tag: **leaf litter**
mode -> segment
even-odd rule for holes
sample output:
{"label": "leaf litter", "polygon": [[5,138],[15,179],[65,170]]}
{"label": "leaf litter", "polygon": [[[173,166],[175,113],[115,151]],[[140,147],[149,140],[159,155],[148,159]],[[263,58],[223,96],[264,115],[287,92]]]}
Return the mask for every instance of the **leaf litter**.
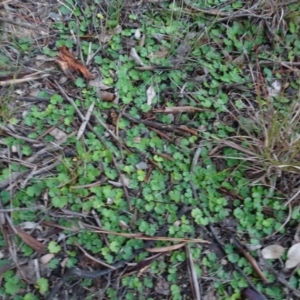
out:
{"label": "leaf litter", "polygon": [[[299,237],[293,241],[282,231],[274,233],[275,225],[269,226],[277,217],[278,204],[271,207],[269,199],[282,197],[276,192],[281,190],[286,197],[286,186],[297,186],[297,166],[292,162],[281,161],[276,165],[272,159],[285,158],[287,153],[295,144],[270,144],[273,148],[272,156],[257,156],[255,146],[268,142],[257,129],[257,112],[261,103],[256,102],[254,94],[274,103],[290,88],[288,72],[293,72],[293,55],[282,52],[279,57],[286,57],[286,62],[273,61],[271,71],[258,55],[261,41],[247,35],[247,29],[240,35],[240,29],[248,19],[257,19],[272,38],[270,43],[276,43],[278,36],[273,32],[275,23],[287,34],[297,31],[291,14],[284,15],[289,5],[278,3],[270,15],[271,6],[260,6],[259,1],[239,8],[237,3],[224,7],[201,7],[186,1],[178,8],[175,2],[163,11],[165,3],[141,2],[128,10],[127,3],[121,7],[120,18],[109,25],[109,14],[116,11],[114,7],[97,7],[89,13],[87,4],[78,4],[81,9],[72,11],[65,5],[59,5],[59,14],[43,0],[47,22],[43,24],[42,40],[37,37],[34,29],[40,17],[28,17],[26,12],[38,13],[35,4],[25,1],[21,5],[8,1],[2,9],[12,17],[1,22],[15,26],[1,37],[14,45],[8,34],[14,34],[18,38],[16,47],[4,43],[4,53],[22,72],[11,69],[10,76],[1,81],[1,104],[11,98],[9,87],[19,96],[19,103],[11,100],[9,109],[1,106],[1,122],[10,123],[11,131],[4,130],[0,142],[2,172],[0,176],[3,222],[4,227],[13,215],[12,222],[24,224],[15,228],[20,241],[29,246],[40,259],[40,264],[51,265],[61,255],[67,255],[62,264],[66,272],[57,284],[49,278],[51,291],[31,286],[32,291],[51,297],[59,293],[57,286],[66,284],[71,275],[83,278],[87,271],[74,268],[80,251],[94,263],[104,262],[108,268],[97,273],[99,278],[111,273],[114,283],[120,286],[119,275],[131,264],[129,279],[144,280],[142,291],[136,288],[135,295],[156,293],[177,299],[176,295],[197,299],[209,297],[219,299],[231,293],[236,298],[242,294],[247,298],[265,299],[264,295],[256,290],[254,283],[260,281],[260,290],[272,297],[271,291],[266,288],[264,275],[260,273],[259,249],[253,247],[251,255],[242,247],[240,253],[248,262],[241,261],[236,250],[229,250],[232,245],[229,232],[239,232],[246,244],[250,244],[250,236],[258,239],[260,244],[269,245],[260,250],[264,259],[285,259],[284,254],[287,248],[285,268],[294,269],[299,265]],[[29,250],[11,237],[3,226],[2,234],[7,245],[2,255],[13,259],[15,266],[4,264],[5,268],[18,268],[18,260]],[[230,279],[223,290],[217,287],[218,278],[208,278],[217,271],[213,266],[220,266],[211,254],[227,252],[228,260],[220,268]],[[242,168],[250,168],[256,184],[242,182],[243,186],[235,186],[242,175],[231,175],[240,168],[232,162],[241,157],[231,149],[250,156],[249,160],[242,158]],[[173,23],[165,22],[161,27],[151,24],[152,15],[145,27],[142,20],[151,11],[146,7],[159,8],[157,14],[173,12]],[[51,62],[32,50],[34,45],[49,56],[54,57],[67,77],[58,79]],[[286,217],[280,207],[280,217],[285,216],[287,226],[295,226],[291,219],[298,196],[296,190],[287,200],[291,214]],[[282,284],[296,296],[294,285],[296,276],[293,272],[290,283],[278,276],[278,283],[274,283],[274,290]],[[35,215],[26,204],[36,201],[44,201],[42,195],[47,195],[46,206]],[[261,230],[260,234],[241,211],[250,206]],[[39,277],[37,260],[28,254],[30,267],[36,277],[32,284],[44,281]],[[215,236],[210,243],[220,251],[207,253],[203,231]],[[257,183],[271,188],[264,200],[257,201]],[[232,276],[234,267],[239,273],[238,281],[251,286],[241,291]],[[191,169],[196,170],[197,186],[189,186],[190,164],[195,164]],[[232,48],[224,65],[218,56],[222,49]],[[66,40],[58,34],[63,31],[62,22],[72,29],[65,32],[75,40]],[[240,114],[252,121],[253,129],[245,126],[241,129]],[[210,154],[209,144],[216,136],[219,144],[214,155]],[[247,145],[247,138],[237,143],[237,139],[246,133],[255,137],[252,144]],[[262,178],[254,178],[261,170],[257,160],[268,165]],[[175,28],[178,20],[192,22],[191,27]],[[91,69],[99,72],[96,78],[82,62],[85,56]],[[19,246],[17,256],[7,250],[12,243]],[[274,133],[275,127],[267,127],[269,120],[262,127],[264,132]],[[242,77],[246,79],[242,94],[237,85]],[[146,258],[141,253],[145,249],[158,254]],[[230,217],[237,219],[240,227],[229,225]],[[85,11],[86,15],[80,17],[73,24],[72,17]],[[21,107],[26,107],[27,114],[14,113]],[[237,266],[247,264],[247,275]],[[83,231],[88,231],[92,236],[93,248],[90,241]],[[292,121],[297,121],[296,109],[291,112]],[[120,296],[128,288],[123,286],[116,293]],[[196,23],[202,28],[203,34],[194,29]],[[209,22],[209,32],[200,24]],[[15,30],[23,24],[28,31]],[[46,38],[46,26],[53,35]],[[73,55],[75,46],[81,61]],[[111,108],[115,111],[114,120],[110,119]],[[88,82],[75,80],[82,75]],[[89,216],[91,207],[98,213]],[[90,266],[89,270],[97,271],[97,265]],[[38,72],[32,71],[36,66],[32,61],[38,63]],[[229,130],[227,126],[229,118],[233,125]],[[204,193],[199,202],[198,190]],[[39,216],[49,219],[40,223]],[[189,207],[200,208],[189,213]],[[48,245],[53,253],[46,255]],[[7,287],[10,279],[3,277]],[[251,187],[251,192],[245,192],[246,186]],[[280,110],[285,104],[270,110]],[[274,263],[275,272],[281,268]],[[73,294],[80,288],[75,284]],[[34,34],[34,41],[26,42]],[[50,98],[57,93],[61,98]],[[283,124],[280,116],[277,124]],[[13,20],[19,15],[21,20]],[[90,87],[96,88],[92,94]],[[218,193],[213,189],[218,185]],[[91,41],[97,40],[100,46]],[[135,247],[128,246],[132,241]]]}

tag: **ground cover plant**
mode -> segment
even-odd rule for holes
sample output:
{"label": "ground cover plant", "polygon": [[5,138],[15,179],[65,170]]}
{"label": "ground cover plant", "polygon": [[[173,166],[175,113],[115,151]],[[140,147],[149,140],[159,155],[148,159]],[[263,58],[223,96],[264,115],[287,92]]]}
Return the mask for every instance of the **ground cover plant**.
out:
{"label": "ground cover plant", "polygon": [[0,295],[4,299],[233,299],[300,299],[299,211],[299,55],[300,51],[299,34],[300,9],[297,1],[135,1],[77,1],[71,0],[38,2],[10,0],[0,3],[0,216]]}

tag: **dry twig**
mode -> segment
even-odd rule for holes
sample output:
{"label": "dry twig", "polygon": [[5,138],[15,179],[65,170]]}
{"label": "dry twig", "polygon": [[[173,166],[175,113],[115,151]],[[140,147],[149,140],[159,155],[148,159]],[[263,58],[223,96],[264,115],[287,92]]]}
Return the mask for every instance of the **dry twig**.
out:
{"label": "dry twig", "polygon": [[190,129],[184,126],[174,126],[160,123],[146,120],[140,119],[135,118],[128,114],[124,112],[123,111],[123,116],[130,121],[136,124],[143,124],[149,127],[151,127],[162,130],[174,133],[176,133],[182,136],[188,136],[189,134],[190,133],[196,135],[196,131]]}
{"label": "dry twig", "polygon": [[258,264],[254,258],[245,250],[241,244],[234,235],[233,238],[233,242],[236,247],[244,256],[248,261],[259,276],[265,283],[269,283],[269,281],[265,276],[258,265]]}
{"label": "dry twig", "polygon": [[92,256],[86,251],[77,243],[75,243],[78,248],[83,252],[85,256],[101,265],[102,265],[113,270],[116,270],[116,268],[112,266],[107,264],[104,262],[97,259]]}
{"label": "dry twig", "polygon": [[30,77],[26,77],[19,79],[15,79],[3,81],[0,81],[0,86],[6,86],[18,84],[30,81],[38,80],[44,78],[48,77],[52,74],[43,74],[39,77],[35,77],[35,76]]}
{"label": "dry twig", "polygon": [[199,285],[195,268],[193,259],[191,254],[189,245],[187,244],[186,243],[185,247],[187,255],[187,261],[188,269],[190,277],[191,285],[193,291],[194,299],[197,300],[201,300],[201,296],[200,292]]}
{"label": "dry twig", "polygon": [[[40,26],[35,25],[31,25],[21,22],[17,21],[7,18],[0,17],[0,22],[4,22],[8,23],[25,28],[36,31],[40,31]],[[4,3],[0,3],[0,5],[2,4]]]}

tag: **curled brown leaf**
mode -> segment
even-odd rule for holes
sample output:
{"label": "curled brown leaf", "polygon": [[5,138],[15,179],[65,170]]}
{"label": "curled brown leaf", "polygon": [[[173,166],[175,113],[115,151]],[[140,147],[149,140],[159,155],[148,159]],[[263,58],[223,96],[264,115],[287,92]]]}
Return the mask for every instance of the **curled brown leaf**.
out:
{"label": "curled brown leaf", "polygon": [[244,299],[255,300],[265,300],[265,297],[264,297],[252,289],[248,288],[246,288],[242,291],[242,295],[246,298]]}
{"label": "curled brown leaf", "polygon": [[103,91],[101,91],[101,100],[110,102],[114,101],[115,97],[116,97],[115,94],[109,92]]}
{"label": "curled brown leaf", "polygon": [[76,80],[75,79],[74,73],[79,72],[87,79],[94,79],[94,77],[83,64],[70,53],[68,49],[64,46],[62,46],[59,50],[58,56],[56,59],[57,62],[66,75],[68,77],[72,79],[72,80]]}

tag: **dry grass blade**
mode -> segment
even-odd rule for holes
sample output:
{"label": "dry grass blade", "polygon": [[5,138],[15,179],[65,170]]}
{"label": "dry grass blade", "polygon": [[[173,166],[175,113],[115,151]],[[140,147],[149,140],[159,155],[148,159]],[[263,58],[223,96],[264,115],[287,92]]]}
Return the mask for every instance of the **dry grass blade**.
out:
{"label": "dry grass blade", "polygon": [[[235,149],[240,151],[245,154],[249,155],[255,159],[256,157],[257,159],[257,154],[255,152],[251,151],[240,145],[234,142],[227,140],[221,139],[217,139],[218,142],[222,145],[224,145]],[[241,140],[243,140],[243,137],[241,137]]]}
{"label": "dry grass blade", "polygon": [[121,236],[128,238],[139,239],[143,240],[162,241],[180,242],[184,242],[203,243],[209,243],[211,242],[202,239],[186,238],[174,238],[166,237],[148,236],[144,235],[141,233],[132,233],[132,234],[116,232],[102,229],[98,229],[93,231],[94,232],[109,234]]}
{"label": "dry grass blade", "polygon": [[18,139],[20,139],[30,143],[36,144],[38,142],[34,139],[30,139],[30,138],[18,135],[12,132],[11,129],[8,128],[1,124],[0,125],[0,129],[4,131],[5,131],[5,133]]}
{"label": "dry grass blade", "polygon": [[0,6],[1,6],[5,4],[9,4],[7,3],[14,1],[12,0],[7,0],[2,2],[1,1]]}
{"label": "dry grass blade", "polygon": [[78,133],[76,139],[79,140],[83,134],[89,121],[94,108],[95,103],[93,101],[89,108],[86,114],[85,119],[81,125],[78,131]]}
{"label": "dry grass blade", "polygon": [[[252,162],[248,164],[245,164],[247,169],[245,175],[250,179],[272,187],[289,199],[286,204],[292,204],[298,201],[300,194],[298,184],[300,181],[300,149],[299,130],[300,122],[299,103],[295,98],[289,106],[282,108],[274,107],[272,102],[269,102],[268,106],[264,104],[257,110],[250,106],[245,117],[245,112],[237,110],[234,106],[234,113],[229,112],[229,117],[238,123],[237,134],[226,139],[215,139],[220,149],[226,147],[237,150],[241,154],[223,155],[217,155],[213,154],[214,157],[230,158],[238,160]],[[292,189],[288,188],[287,182],[294,183]]]}
{"label": "dry grass blade", "polygon": [[152,127],[157,129],[166,131],[178,134],[183,136],[187,136],[189,132],[190,133],[196,135],[198,135],[198,132],[195,130],[188,128],[185,126],[167,125],[169,124],[160,123],[136,118],[131,116],[130,114],[123,112],[123,116],[130,121],[136,124],[143,124],[149,127]]}
{"label": "dry grass blade", "polygon": [[265,300],[265,297],[264,297],[256,292],[255,290],[248,288],[247,288],[242,291],[242,295],[246,298],[244,299],[255,300]]}
{"label": "dry grass blade", "polygon": [[139,271],[139,275],[146,269],[150,266],[150,264],[159,258],[163,253],[158,253],[141,261],[133,265],[130,264],[130,267],[128,268],[128,272],[126,272],[125,276],[127,276],[136,272]]}
{"label": "dry grass blade", "polygon": [[56,141],[55,143],[51,143],[49,144],[44,148],[40,150],[27,159],[26,158],[26,162],[32,163],[33,162],[43,154],[49,152],[49,151],[53,151],[59,149],[61,144],[65,143],[68,139],[69,138],[76,134],[76,132],[72,132],[72,133],[66,136],[61,139]]}
{"label": "dry grass blade", "polygon": [[145,249],[147,251],[153,253],[167,252],[176,250],[181,248],[187,243],[183,242],[185,243],[182,243],[170,246],[162,247],[153,248],[149,248]]}
{"label": "dry grass blade", "polygon": [[15,182],[22,177],[29,173],[29,170],[26,171],[16,172],[10,174],[9,178],[5,179],[4,178],[1,182],[0,180],[0,190],[3,189],[12,183]]}
{"label": "dry grass blade", "polygon": [[195,268],[193,258],[191,254],[189,245],[187,243],[185,246],[187,257],[187,261],[188,269],[190,277],[191,285],[194,296],[194,299],[199,300],[201,300],[201,296],[200,292],[199,285]]}
{"label": "dry grass blade", "polygon": [[246,251],[241,244],[237,239],[236,237],[233,237],[233,242],[234,244],[240,252],[241,252],[251,265],[258,275],[265,283],[269,283],[269,281],[263,273],[259,266],[257,262],[251,255],[251,254]]}
{"label": "dry grass blade", "polygon": [[116,268],[110,265],[106,264],[106,263],[95,258],[89,254],[77,243],[76,242],[76,246],[83,252],[85,256],[101,265],[102,265],[108,268],[115,270]]}
{"label": "dry grass blade", "polygon": [[48,221],[43,221],[42,220],[41,225],[49,227],[60,228],[58,229],[66,230],[76,233],[81,231],[83,230],[81,230],[77,227],[68,227],[62,226],[58,224]]}
{"label": "dry grass blade", "polygon": [[[0,21],[3,22],[5,22],[18,26],[32,30],[39,31],[40,31],[40,27],[38,26],[28,24],[13,20],[12,20],[8,18],[4,18],[0,17]],[[0,7],[1,5],[2,4],[4,3],[0,3]]]}
{"label": "dry grass blade", "polygon": [[207,109],[203,109],[190,106],[178,106],[176,107],[166,107],[162,109],[153,109],[152,112],[157,113],[182,113],[186,112],[201,111],[207,111]]}

